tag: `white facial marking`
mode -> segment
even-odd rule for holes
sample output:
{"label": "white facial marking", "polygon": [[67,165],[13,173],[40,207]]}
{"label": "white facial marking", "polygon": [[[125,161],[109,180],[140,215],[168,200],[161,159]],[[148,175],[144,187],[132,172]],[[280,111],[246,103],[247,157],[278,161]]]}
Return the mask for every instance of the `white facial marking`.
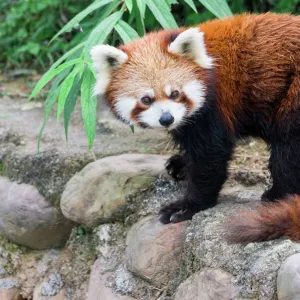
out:
{"label": "white facial marking", "polygon": [[[90,53],[93,61],[93,64],[97,72],[97,78],[96,83],[94,87],[94,95],[104,94],[111,77],[112,71],[120,67],[128,58],[127,54],[120,50],[114,47],[107,45],[97,45],[91,49]],[[108,61],[108,58],[111,58],[115,60],[114,64],[110,64]]]}
{"label": "white facial marking", "polygon": [[164,89],[165,92],[168,97],[170,96],[172,91],[171,86],[172,85],[166,85]]}
{"label": "white facial marking", "polygon": [[193,111],[189,112],[189,116],[190,115],[198,109],[202,107],[205,101],[205,90],[203,84],[198,80],[194,80],[189,82],[183,87],[183,91],[188,98],[193,101],[194,105],[194,107]]}
{"label": "white facial marking", "polygon": [[134,108],[135,107],[137,102],[136,99],[128,97],[129,98],[122,98],[118,99],[115,105],[115,108],[118,114],[121,118],[127,122],[131,123],[131,113]]}
{"label": "white facial marking", "polygon": [[154,91],[151,87],[151,89],[145,90],[143,95],[141,95],[141,98],[145,96],[148,96],[152,98],[154,97]]}
{"label": "white facial marking", "polygon": [[176,127],[182,120],[186,113],[186,109],[185,105],[181,103],[177,103],[171,100],[166,100],[162,101],[158,101],[153,103],[147,110],[143,111],[140,115],[139,121],[140,121],[147,124],[151,127],[158,127],[162,128],[165,126],[162,126],[159,122],[159,120],[161,116],[164,112],[170,112],[170,114],[174,117],[174,121],[172,125],[169,127]]}
{"label": "white facial marking", "polygon": [[197,63],[202,67],[206,69],[211,69],[213,66],[213,61],[212,57],[208,56],[205,45],[204,38],[204,33],[197,28],[191,28],[187,30],[178,35],[178,37],[169,45],[168,49],[170,52],[178,54],[185,56],[190,57]]}

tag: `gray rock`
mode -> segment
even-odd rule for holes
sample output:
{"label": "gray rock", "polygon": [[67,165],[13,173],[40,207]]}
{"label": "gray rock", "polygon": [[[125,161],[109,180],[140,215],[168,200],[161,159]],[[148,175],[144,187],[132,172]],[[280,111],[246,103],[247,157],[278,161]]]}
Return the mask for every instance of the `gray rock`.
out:
{"label": "gray rock", "polygon": [[101,263],[102,272],[110,272],[115,270],[122,262],[124,254],[125,248],[126,228],[118,222],[113,224],[104,224],[97,227],[93,231],[96,244],[96,252],[98,256]]}
{"label": "gray rock", "polygon": [[4,177],[0,177],[0,231],[9,239],[16,243],[35,249],[43,249],[62,246],[68,238],[70,234],[73,225],[70,221],[64,218],[58,209],[54,207],[41,196],[35,187],[27,184],[18,184],[9,180]]}
{"label": "gray rock", "polygon": [[138,276],[148,281],[158,287],[166,286],[178,273],[182,262],[181,257],[183,249],[184,235],[186,227],[186,222],[174,224],[164,225],[161,224],[156,217],[146,217],[134,225],[129,232],[126,241],[127,246],[125,256],[126,254],[126,260],[129,270]]}
{"label": "gray rock", "polygon": [[62,281],[61,276],[59,273],[55,273],[51,275],[50,275],[48,279],[42,286],[41,291],[41,295],[44,296],[53,296],[59,293],[63,286],[63,282]]}
{"label": "gray rock", "polygon": [[206,300],[225,300],[234,299],[238,300],[235,286],[231,283],[232,277],[230,274],[219,269],[205,269],[196,273],[190,277],[184,282],[179,286],[178,290],[175,295],[175,300],[193,300],[197,299]]}
{"label": "gray rock", "polygon": [[126,199],[138,191],[147,187],[160,174],[164,172],[164,165],[167,157],[155,155],[135,154],[129,154],[125,155],[115,156],[105,158],[89,164],[69,181],[63,193],[61,201],[61,209],[65,217],[78,223],[87,225],[93,227],[102,223],[119,220],[123,220],[130,212],[126,204]]}
{"label": "gray rock", "polygon": [[8,289],[12,289],[18,287],[19,287],[19,282],[17,278],[10,276],[9,277],[1,278],[0,281],[0,289],[4,290]]}
{"label": "gray rock", "polygon": [[109,287],[110,283],[110,277],[113,273],[109,273],[103,274],[101,271],[101,263],[98,259],[94,264],[92,268],[89,282],[88,295],[87,300],[102,300],[106,299],[113,300],[134,300],[134,298],[125,295],[121,295],[116,293]]}
{"label": "gray rock", "polygon": [[300,253],[298,253],[289,257],[282,265],[278,273],[277,282],[277,292],[278,300],[300,300]]}

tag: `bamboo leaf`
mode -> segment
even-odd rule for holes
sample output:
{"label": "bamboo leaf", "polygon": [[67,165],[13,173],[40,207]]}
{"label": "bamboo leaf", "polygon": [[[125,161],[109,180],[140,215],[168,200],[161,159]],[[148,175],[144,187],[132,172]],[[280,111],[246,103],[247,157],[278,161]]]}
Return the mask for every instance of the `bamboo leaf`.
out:
{"label": "bamboo leaf", "polygon": [[92,12],[97,9],[113,1],[114,0],[98,0],[94,2],[81,12],[78,14],[65,25],[51,40],[50,43],[60,35],[65,32],[70,30],[76,25],[83,19]]}
{"label": "bamboo leaf", "polygon": [[68,75],[64,81],[61,86],[60,92],[58,100],[57,118],[57,122],[59,120],[62,112],[64,108],[66,101],[67,98],[74,82],[76,76],[79,72],[80,71],[76,68]]}
{"label": "bamboo leaf", "polygon": [[[145,14],[146,2],[143,4],[142,2],[145,0],[134,0],[133,5],[133,11],[136,21],[136,27],[137,31],[140,36],[144,36],[145,32],[145,28],[144,21]],[[140,6],[137,5],[139,5],[139,1],[140,2]]]}
{"label": "bamboo leaf", "polygon": [[85,44],[85,42],[83,42],[79,44],[71,49],[67,52],[61,57],[51,66],[49,70],[52,69],[56,68],[59,64],[60,64],[66,59],[76,52],[78,50],[84,46]]}
{"label": "bamboo leaf", "polygon": [[125,2],[126,6],[130,13],[132,12],[133,6],[133,0],[125,0]]}
{"label": "bamboo leaf", "polygon": [[230,9],[226,0],[199,0],[203,5],[204,6],[216,16],[216,17],[221,18],[225,17],[232,16],[232,13]]}
{"label": "bamboo leaf", "polygon": [[68,131],[69,123],[71,116],[72,113],[75,107],[78,96],[78,94],[80,87],[80,77],[78,73],[77,76],[76,76],[72,87],[68,95],[64,108],[64,123],[66,140],[68,140]]}
{"label": "bamboo leaf", "polygon": [[29,101],[38,94],[41,89],[55,76],[67,68],[82,61],[82,59],[81,58],[77,58],[69,61],[62,64],[58,67],[57,68],[48,70],[37,83],[34,89],[29,97]]}
{"label": "bamboo leaf", "polygon": [[92,71],[88,68],[86,68],[83,74],[81,89],[81,100],[82,116],[86,133],[88,140],[88,148],[91,149],[94,141],[96,129],[96,115],[97,101],[97,97],[92,94],[92,86],[94,85],[95,81]]}
{"label": "bamboo leaf", "polygon": [[170,8],[166,2],[161,0],[147,0],[147,5],[157,20],[161,25],[163,28],[167,29],[176,28],[178,27],[176,22],[172,14],[171,13]]}
{"label": "bamboo leaf", "polygon": [[89,53],[91,48],[95,45],[103,43],[107,37],[113,29],[115,25],[120,19],[122,16],[123,12],[119,11],[114,13],[101,22],[94,28],[89,37],[86,44],[85,51],[85,58],[90,58]]}
{"label": "bamboo leaf", "polygon": [[197,14],[197,9],[193,1],[194,0],[183,0],[194,10]]}
{"label": "bamboo leaf", "polygon": [[143,20],[145,18],[146,2],[146,0],[136,0],[137,6],[139,10],[140,14]]}
{"label": "bamboo leaf", "polygon": [[118,33],[122,39],[124,43],[127,43],[135,39],[138,39],[139,37],[138,33],[128,24],[125,22],[121,20],[120,19],[116,25],[115,24],[115,29]]}
{"label": "bamboo leaf", "polygon": [[38,135],[38,153],[40,149],[40,144],[42,135],[46,124],[48,120],[50,113],[57,99],[60,92],[60,87],[55,87],[50,95],[50,92],[48,96],[46,99],[44,106],[44,118],[42,126]]}

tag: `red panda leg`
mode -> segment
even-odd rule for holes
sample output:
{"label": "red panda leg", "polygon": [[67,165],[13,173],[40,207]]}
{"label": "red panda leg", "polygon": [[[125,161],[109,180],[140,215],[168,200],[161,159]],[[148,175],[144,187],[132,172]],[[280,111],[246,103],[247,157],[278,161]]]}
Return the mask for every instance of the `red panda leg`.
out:
{"label": "red panda leg", "polygon": [[193,215],[202,210],[212,207],[216,205],[219,193],[227,177],[227,170],[228,162],[231,158],[232,152],[234,145],[234,140],[228,131],[222,120],[218,115],[218,111],[211,104],[203,108],[202,114],[196,114],[192,116],[189,121],[179,129],[173,132],[173,137],[175,144],[179,144],[181,150],[184,155],[184,160],[187,162],[186,167],[186,173],[187,185],[184,197],[176,202],[167,205],[162,208],[159,213],[159,218],[162,223],[175,223],[191,219]]}
{"label": "red panda leg", "polygon": [[165,166],[168,173],[171,176],[176,180],[182,180],[186,179],[187,168],[185,158],[184,160],[184,156],[180,154],[176,154],[176,155],[171,156],[167,161]]}
{"label": "red panda leg", "polygon": [[269,144],[271,153],[269,163],[269,169],[273,180],[273,184],[272,188],[266,191],[262,196],[262,201],[272,201],[284,198],[286,195],[293,194],[300,194],[300,75],[300,61],[295,61],[295,73],[292,81],[285,96],[281,101],[277,109],[272,130],[270,133],[270,139]]}
{"label": "red panda leg", "polygon": [[[299,130],[290,130],[290,134],[284,133],[282,139],[277,133],[276,137],[276,141],[271,145],[271,153],[269,163],[269,167],[271,175],[273,180],[273,184],[271,188],[265,192],[262,196],[262,201],[273,201],[285,198],[287,195],[291,195],[296,194],[300,195],[300,139],[299,141],[300,133],[300,123],[296,122],[293,126],[295,127],[299,126]],[[300,116],[299,119],[300,122]]]}

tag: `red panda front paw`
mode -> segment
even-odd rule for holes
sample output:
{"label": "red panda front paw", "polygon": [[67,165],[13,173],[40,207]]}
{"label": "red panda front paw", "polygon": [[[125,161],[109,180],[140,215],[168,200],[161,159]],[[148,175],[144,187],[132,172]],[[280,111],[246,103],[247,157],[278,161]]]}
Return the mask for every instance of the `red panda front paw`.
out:
{"label": "red panda front paw", "polygon": [[172,156],[167,160],[167,161],[165,165],[168,174],[176,180],[184,180],[186,177],[186,164],[182,155],[177,154]]}
{"label": "red panda front paw", "polygon": [[191,220],[193,216],[193,215],[198,212],[190,206],[189,206],[187,202],[183,200],[179,200],[163,207],[159,212],[158,217],[161,223],[165,224],[172,223],[176,223],[181,222],[187,220]]}

